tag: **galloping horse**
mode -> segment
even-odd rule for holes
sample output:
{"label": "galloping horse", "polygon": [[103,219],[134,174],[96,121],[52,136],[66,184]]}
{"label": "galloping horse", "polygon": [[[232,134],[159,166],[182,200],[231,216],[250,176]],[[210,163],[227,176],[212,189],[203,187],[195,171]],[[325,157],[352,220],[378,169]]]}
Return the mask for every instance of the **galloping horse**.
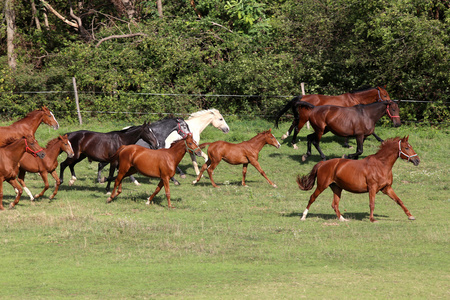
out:
{"label": "galloping horse", "polygon": [[[135,144],[151,149],[169,148],[172,142],[167,143],[167,138],[171,133],[175,133],[179,136],[185,138],[190,132],[190,128],[185,120],[181,118],[166,118],[152,123],[150,126],[158,141],[158,146],[154,147],[147,142],[140,138]],[[131,174],[130,179],[136,185],[140,185],[138,181]],[[173,176],[171,179],[176,186],[180,184]],[[99,179],[100,177],[100,172],[104,167],[107,163],[101,165],[101,167],[99,163]]]}
{"label": "galloping horse", "polygon": [[[286,134],[282,136],[282,139],[287,138],[291,133],[294,130],[293,138],[291,143],[294,148],[297,149],[296,142],[298,133],[308,120],[310,111],[303,109],[303,107],[295,105],[300,101],[307,102],[315,106],[328,105],[332,105],[346,107],[354,106],[360,104],[368,104],[379,101],[387,101],[391,100],[389,95],[385,88],[378,86],[379,87],[356,91],[335,96],[322,95],[318,94],[314,94],[299,96],[292,99],[278,114],[276,118],[276,126],[278,129],[278,122],[281,116],[291,108],[294,116],[293,122]],[[383,141],[377,135],[373,134],[378,141]],[[346,140],[345,145],[346,147],[348,145]]]}
{"label": "galloping horse", "polygon": [[399,114],[399,109],[397,103],[390,101],[385,101],[373,103],[365,105],[358,105],[351,107],[344,107],[328,105],[320,106],[315,106],[306,102],[301,101],[296,104],[302,106],[309,110],[309,120],[315,132],[307,136],[307,153],[301,158],[304,162],[307,157],[311,155],[311,143],[315,146],[324,161],[326,158],[319,146],[322,135],[330,131],[336,135],[346,137],[356,137],[357,145],[357,150],[355,154],[349,154],[347,158],[352,158],[357,159],[363,152],[363,144],[366,137],[373,134],[376,122],[387,113],[392,120],[394,126],[397,127],[401,125]]}
{"label": "galloping horse", "polygon": [[[187,120],[185,120],[189,127],[190,131],[193,135],[193,137],[197,144],[200,142],[200,135],[205,128],[210,124],[216,128],[220,129],[224,133],[228,133],[230,129],[229,128],[224,118],[217,109],[209,109],[196,112],[191,114]],[[177,132],[173,132],[166,138],[166,145],[170,145],[174,141],[182,138]],[[191,158],[196,175],[200,174],[197,161],[195,156],[191,154]],[[206,161],[209,157],[202,151],[202,156]],[[177,170],[183,178],[184,175],[180,168],[177,168]]]}
{"label": "galloping horse", "polygon": [[152,202],[154,197],[158,194],[162,187],[164,186],[169,208],[173,208],[170,199],[170,190],[169,179],[175,175],[176,167],[184,156],[186,152],[193,153],[199,156],[201,155],[201,151],[190,133],[184,139],[174,142],[169,149],[152,150],[138,145],[130,145],[120,147],[113,159],[118,161],[119,167],[112,194],[107,200],[107,203],[111,202],[114,198],[122,192],[122,181],[124,177],[138,172],[146,176],[161,179],[154,193],[148,199],[146,203],[148,205]]}
{"label": "galloping horse", "polygon": [[[31,201],[33,201],[37,198],[41,197],[49,187],[48,176],[49,172],[56,181],[54,193],[48,199],[53,199],[57,193],[60,185],[60,181],[57,174],[56,169],[58,165],[58,157],[61,152],[66,152],[68,157],[74,157],[74,152],[67,135],[61,136],[58,137],[49,141],[45,149],[46,155],[43,159],[39,159],[28,153],[25,153],[22,157],[19,163],[19,168],[18,181],[29,196]],[[39,173],[45,184],[45,188],[38,194],[33,197],[30,191],[26,186],[24,181],[26,172],[33,173]]]}
{"label": "galloping horse", "polygon": [[[158,143],[156,138],[148,123],[144,123],[143,125],[135,126],[119,131],[114,131],[105,133],[83,130],[67,133],[68,138],[73,148],[75,154],[73,157],[69,157],[60,164],[60,183],[63,184],[63,176],[65,168],[69,166],[72,177],[68,185],[72,185],[77,179],[75,174],[74,167],[77,163],[88,157],[90,161],[95,161],[99,162],[110,163],[110,159],[122,145],[135,144],[141,138],[156,148]],[[109,175],[107,179],[106,193],[110,191],[110,184],[114,179],[113,175],[117,166],[117,162],[111,163]]]}
{"label": "galloping horse", "polygon": [[203,165],[197,178],[193,183],[194,184],[200,181],[203,173],[207,168],[211,183],[214,187],[218,187],[214,181],[212,176],[215,169],[222,159],[226,162],[233,165],[243,164],[243,170],[242,185],[246,186],[245,180],[247,169],[249,163],[253,165],[267,181],[271,185],[276,188],[277,187],[273,182],[269,180],[265,173],[260,166],[258,159],[259,151],[267,144],[280,148],[280,144],[273,135],[270,130],[260,133],[251,139],[237,144],[230,143],[223,141],[218,141],[211,143],[204,143],[200,145],[200,149],[209,145],[208,152],[208,161]]}
{"label": "galloping horse", "polygon": [[24,153],[28,152],[41,158],[45,158],[45,153],[36,140],[33,135],[29,135],[17,140],[14,136],[6,140],[6,145],[0,148],[0,210],[4,210],[3,203],[3,182],[6,181],[14,187],[18,191],[14,202],[9,204],[12,209],[19,201],[23,191],[20,185],[16,180],[16,177],[19,171],[19,162]]}
{"label": "galloping horse", "polygon": [[311,205],[322,192],[329,186],[332,190],[334,195],[332,206],[336,213],[337,217],[340,221],[346,221],[339,211],[339,203],[342,189],[354,193],[369,193],[370,209],[370,221],[375,222],[373,213],[375,205],[375,196],[380,190],[387,195],[402,207],[409,220],[415,219],[400,199],[395,193],[392,187],[393,179],[392,169],[394,164],[399,157],[403,159],[412,162],[416,167],[420,161],[418,156],[408,142],[409,136],[401,139],[398,137],[384,141],[381,145],[379,151],[375,154],[358,161],[346,159],[338,158],[320,162],[315,165],[309,175],[302,176],[298,176],[296,180],[300,189],[305,190],[312,190],[317,177],[317,185],[316,189],[311,196],[307,206],[302,216],[301,220],[305,220]]}
{"label": "galloping horse", "polygon": [[44,105],[41,109],[33,111],[29,113],[23,118],[19,120],[8,126],[0,127],[0,147],[5,145],[7,141],[11,141],[11,138],[16,140],[22,138],[23,136],[34,135],[41,122],[53,127],[55,130],[59,128],[59,125],[52,112]]}

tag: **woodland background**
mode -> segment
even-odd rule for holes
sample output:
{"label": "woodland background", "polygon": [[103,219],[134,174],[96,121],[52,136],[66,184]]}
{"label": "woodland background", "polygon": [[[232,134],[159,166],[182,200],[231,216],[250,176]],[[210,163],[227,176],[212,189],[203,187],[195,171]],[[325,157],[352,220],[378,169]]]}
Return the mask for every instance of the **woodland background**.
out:
{"label": "woodland background", "polygon": [[301,93],[300,83],[305,81],[308,94],[341,94],[365,86],[386,85],[392,99],[415,100],[403,103],[401,115],[403,120],[435,124],[448,123],[450,94],[450,0],[267,0],[263,1],[249,0],[155,0],[151,1],[115,0],[66,1],[60,0],[4,0],[0,5],[2,20],[0,31],[0,112],[3,119],[20,116],[44,104],[65,115],[67,121],[76,120],[72,77],[76,78],[82,110],[88,111],[91,117],[103,117],[99,112],[133,112],[116,116],[125,119],[136,118],[141,113],[189,113],[200,109],[216,107],[226,114],[257,115],[273,116],[293,96]]}

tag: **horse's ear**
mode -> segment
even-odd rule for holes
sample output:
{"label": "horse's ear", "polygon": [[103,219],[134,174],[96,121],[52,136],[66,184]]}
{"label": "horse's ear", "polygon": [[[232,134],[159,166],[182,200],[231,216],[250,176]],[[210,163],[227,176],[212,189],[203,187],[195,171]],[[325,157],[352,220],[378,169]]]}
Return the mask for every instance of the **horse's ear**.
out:
{"label": "horse's ear", "polygon": [[271,133],[271,127],[269,130],[269,133]]}

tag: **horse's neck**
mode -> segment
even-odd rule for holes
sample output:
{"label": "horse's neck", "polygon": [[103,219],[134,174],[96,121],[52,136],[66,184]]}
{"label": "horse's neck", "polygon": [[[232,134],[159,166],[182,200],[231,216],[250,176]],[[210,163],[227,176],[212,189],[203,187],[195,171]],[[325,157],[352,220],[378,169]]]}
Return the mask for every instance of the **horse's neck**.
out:
{"label": "horse's neck", "polygon": [[134,129],[133,129],[130,131],[120,135],[123,142],[124,140],[125,142],[125,144],[131,143],[135,143],[140,139],[143,132],[142,126],[138,126]]}
{"label": "horse's neck", "polygon": [[10,126],[13,127],[25,127],[32,130],[34,134],[42,121],[43,115],[40,111],[35,112],[37,113],[31,113],[24,118],[15,122]]}
{"label": "horse's neck", "polygon": [[61,149],[62,141],[58,141],[50,145],[46,148],[44,150],[46,154],[44,158],[41,160],[52,162],[56,160],[58,156],[63,150]]}
{"label": "horse's neck", "polygon": [[175,165],[178,165],[180,163],[184,156],[187,151],[185,143],[185,140],[181,140],[177,142],[172,146],[172,147],[168,149],[169,153],[171,154],[173,159],[175,163]]}
{"label": "horse's neck", "polygon": [[375,89],[370,89],[368,90],[359,92],[352,94],[351,93],[351,97],[355,103],[355,105],[358,104],[368,104],[376,102],[378,98],[378,91]]}
{"label": "horse's neck", "polygon": [[364,110],[367,115],[369,115],[370,119],[375,123],[383,116],[386,114],[386,106],[384,103],[380,102],[369,106],[364,107],[367,108]]}
{"label": "horse's neck", "polygon": [[375,157],[380,161],[381,161],[383,166],[385,166],[390,169],[392,169],[392,168],[399,156],[398,146],[398,142],[394,141],[392,146],[390,145],[383,146],[378,152],[373,155]]}
{"label": "horse's neck", "polygon": [[265,138],[264,134],[258,134],[258,135],[254,137],[246,142],[251,147],[255,149],[259,152],[266,144]]}
{"label": "horse's neck", "polygon": [[185,120],[188,125],[191,132],[194,136],[194,141],[195,139],[198,143],[198,139],[202,131],[212,122],[212,118],[207,115],[202,115],[202,116],[190,118],[190,119]]}
{"label": "horse's neck", "polygon": [[26,150],[25,141],[26,140],[22,139],[21,140],[10,145],[5,147],[1,148],[1,156],[5,156],[9,158],[11,161],[15,162],[19,162],[20,159],[23,155]]}

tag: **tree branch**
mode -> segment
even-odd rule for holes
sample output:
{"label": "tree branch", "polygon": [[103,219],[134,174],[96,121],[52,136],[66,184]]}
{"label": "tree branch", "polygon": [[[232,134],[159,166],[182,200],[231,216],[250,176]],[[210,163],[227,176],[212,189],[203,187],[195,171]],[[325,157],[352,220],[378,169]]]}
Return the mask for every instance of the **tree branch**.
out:
{"label": "tree branch", "polygon": [[40,0],[45,7],[49,10],[57,17],[60,19],[65,23],[73,27],[78,28],[79,28],[78,24],[75,22],[70,21],[66,18],[60,14],[47,2],[43,0]]}
{"label": "tree branch", "polygon": [[138,36],[148,36],[147,34],[141,33],[136,33],[134,34],[116,35],[114,35],[107,37],[101,39],[96,45],[96,47],[100,47],[98,46],[105,41],[112,39],[122,38],[126,38]]}

